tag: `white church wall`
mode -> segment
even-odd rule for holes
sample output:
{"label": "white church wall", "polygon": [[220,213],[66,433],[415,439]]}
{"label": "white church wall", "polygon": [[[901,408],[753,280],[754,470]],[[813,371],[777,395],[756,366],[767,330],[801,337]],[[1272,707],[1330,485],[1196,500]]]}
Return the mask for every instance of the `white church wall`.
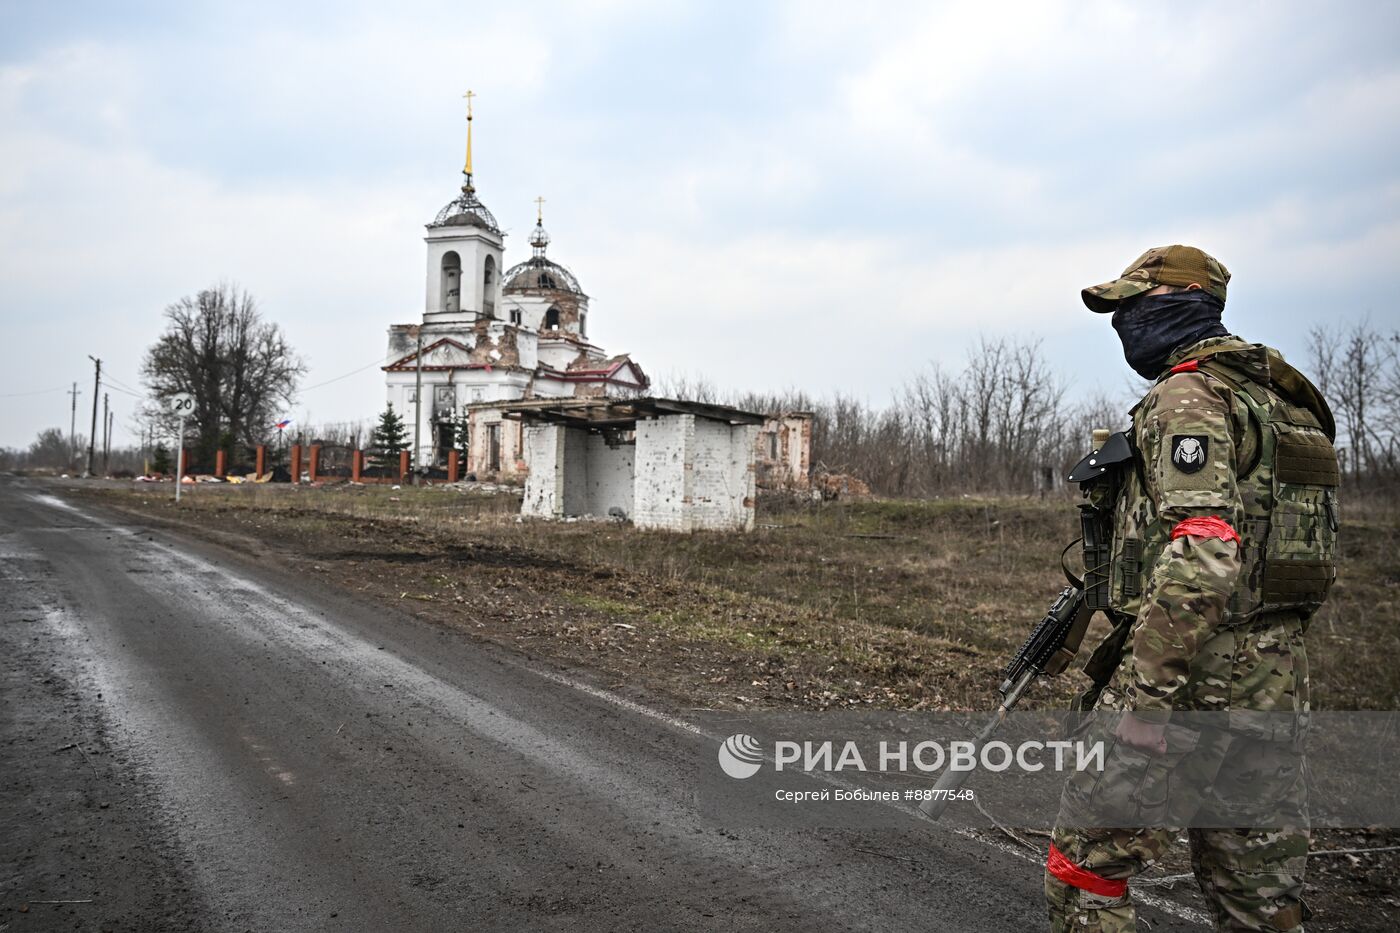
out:
{"label": "white church wall", "polygon": [[534,396],[544,398],[562,398],[573,397],[575,393],[575,383],[546,377],[537,377],[534,383]]}
{"label": "white church wall", "polygon": [[[502,244],[493,241],[489,235],[473,228],[447,227],[430,229],[425,238],[427,246],[425,311],[437,321],[471,321],[483,307],[483,299],[489,297],[498,312],[501,307]],[[443,293],[442,260],[451,251],[458,255],[461,272],[459,283],[459,313],[449,315],[446,310],[446,297]],[[489,290],[484,291],[484,275],[487,257],[492,257],[495,272]]]}
{"label": "white church wall", "polygon": [[549,300],[538,295],[522,294],[513,294],[506,299],[508,307],[512,306],[520,308],[521,326],[537,332],[541,329],[545,315],[550,305]]}
{"label": "white church wall", "polygon": [[519,366],[529,370],[534,370],[539,364],[537,335],[531,331],[519,328],[515,336],[515,341],[519,358]]}
{"label": "white church wall", "polygon": [[554,369],[564,371],[577,358],[579,350],[577,346],[563,341],[555,340],[544,340],[539,347],[538,354],[541,363]]}
{"label": "white church wall", "polygon": [[[468,242],[454,239],[433,239],[431,233],[427,240],[425,313],[433,316],[432,320],[463,322],[470,321],[472,316],[467,309],[475,308],[473,286],[470,282],[473,250]],[[443,293],[443,279],[442,274],[443,260],[449,252],[457,253],[462,274],[458,280],[459,293],[457,313],[449,315],[446,310],[447,298]]]}
{"label": "white church wall", "polygon": [[[502,307],[501,281],[504,270],[502,250],[481,250],[475,257],[475,270],[474,293],[476,297],[476,303],[470,306],[474,310],[479,309],[489,317],[502,317]],[[485,274],[489,258],[492,273],[490,283],[485,282]]]}

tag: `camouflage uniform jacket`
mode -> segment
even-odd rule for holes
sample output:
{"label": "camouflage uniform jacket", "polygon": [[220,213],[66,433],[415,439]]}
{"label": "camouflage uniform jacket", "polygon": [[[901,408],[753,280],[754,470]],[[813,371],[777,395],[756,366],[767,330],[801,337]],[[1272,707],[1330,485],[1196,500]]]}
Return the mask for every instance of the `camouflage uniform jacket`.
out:
{"label": "camouflage uniform jacket", "polygon": [[1166,372],[1131,413],[1138,456],[1117,505],[1110,584],[1112,608],[1134,621],[1124,654],[1131,662],[1118,672],[1123,704],[1147,719],[1165,720],[1172,709],[1197,707],[1187,688],[1203,646],[1221,627],[1248,623],[1286,611],[1303,622],[1321,603],[1334,575],[1337,475],[1331,415],[1317,390],[1272,350],[1231,337],[1209,338],[1175,353]]}

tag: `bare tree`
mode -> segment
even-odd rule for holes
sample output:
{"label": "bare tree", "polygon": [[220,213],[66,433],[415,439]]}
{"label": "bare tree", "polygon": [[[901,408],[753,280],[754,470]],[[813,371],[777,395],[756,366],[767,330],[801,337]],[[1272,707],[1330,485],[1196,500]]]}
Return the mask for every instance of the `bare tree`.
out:
{"label": "bare tree", "polygon": [[1310,363],[1319,387],[1332,404],[1338,423],[1338,442],[1353,483],[1359,486],[1394,480],[1400,471],[1400,429],[1396,419],[1400,416],[1400,355],[1397,351],[1397,336],[1378,333],[1366,319],[1344,328],[1316,327],[1310,332]]}
{"label": "bare tree", "polygon": [[[306,367],[287,342],[279,326],[263,319],[254,298],[234,285],[224,284],[181,299],[165,309],[166,333],[147,351],[141,374],[157,404],[177,392],[190,392],[197,400],[193,417],[196,429],[192,443],[197,463],[210,460],[217,449],[231,450],[234,445],[250,446],[266,441],[282,405],[289,405]],[[159,424],[167,420],[162,406],[147,413]]]}
{"label": "bare tree", "polygon": [[662,375],[653,382],[652,390],[656,396],[705,403],[718,403],[723,394],[708,380],[703,376],[692,375],[685,372],[674,371]]}
{"label": "bare tree", "polygon": [[[59,428],[50,428],[40,432],[29,448],[25,457],[26,465],[31,467],[72,469],[72,457],[73,448],[83,446],[76,444],[71,446],[67,434]],[[86,438],[82,438],[82,443],[86,444]]]}
{"label": "bare tree", "polygon": [[801,392],[722,394],[702,380],[663,379],[664,393],[694,400],[717,401],[768,414],[802,411],[813,413],[812,461],[820,471],[854,474],[881,494],[923,496],[967,492],[1045,492],[1087,448],[1092,427],[1124,428],[1127,410],[1100,396],[1074,407],[1065,402],[1065,385],[1034,340],[983,339],[970,349],[964,367],[954,370],[935,364],[909,378],[896,392],[893,404],[881,408],[842,393],[817,400]]}
{"label": "bare tree", "polygon": [[[842,393],[816,399],[800,391],[737,394],[721,392],[703,379],[681,377],[662,381],[662,393],[700,401],[721,402],[768,414],[798,411],[813,412],[812,463],[829,472],[854,474],[880,494],[905,496],[1040,492],[1059,484],[1067,469],[1087,450],[1093,429],[1121,430],[1128,427],[1128,399],[1142,396],[1147,384],[1139,381],[1123,382],[1120,400],[1102,394],[1068,403],[1063,378],[1052,369],[1037,340],[983,338],[970,348],[962,368],[931,364],[905,381],[889,406],[876,406]],[[1338,445],[1349,484],[1373,487],[1400,484],[1400,333],[1384,333],[1364,321],[1314,329],[1310,336],[1309,373],[1332,404],[1338,423]]]}

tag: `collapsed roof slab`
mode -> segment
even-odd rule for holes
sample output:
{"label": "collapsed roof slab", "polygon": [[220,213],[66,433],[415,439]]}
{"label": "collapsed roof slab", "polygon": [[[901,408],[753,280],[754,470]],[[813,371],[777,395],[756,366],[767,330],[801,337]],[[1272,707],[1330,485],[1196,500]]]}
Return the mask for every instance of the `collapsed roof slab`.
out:
{"label": "collapsed roof slab", "polygon": [[502,411],[505,417],[521,420],[527,424],[540,422],[559,423],[585,428],[601,427],[616,428],[633,428],[638,420],[668,415],[688,415],[733,425],[762,425],[766,419],[764,415],[720,405],[651,397],[633,399],[593,398],[536,399],[506,403],[485,403]]}

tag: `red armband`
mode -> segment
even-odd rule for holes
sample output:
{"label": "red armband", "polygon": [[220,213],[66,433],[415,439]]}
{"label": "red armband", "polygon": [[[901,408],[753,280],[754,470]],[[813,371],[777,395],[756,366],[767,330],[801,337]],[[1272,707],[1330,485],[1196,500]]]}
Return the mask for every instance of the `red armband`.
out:
{"label": "red armband", "polygon": [[1127,892],[1127,881],[1108,879],[1072,863],[1051,843],[1045,868],[1049,873],[1065,884],[1108,898],[1120,898]]}
{"label": "red armband", "polygon": [[1193,359],[1185,361],[1174,366],[1169,371],[1173,374],[1198,371],[1200,361]]}
{"label": "red armband", "polygon": [[1213,537],[1227,541],[1234,540],[1238,545],[1242,543],[1239,535],[1231,525],[1219,517],[1195,517],[1187,519],[1177,524],[1171,532],[1170,537],[1173,540],[1186,535],[1192,535],[1202,537]]}

